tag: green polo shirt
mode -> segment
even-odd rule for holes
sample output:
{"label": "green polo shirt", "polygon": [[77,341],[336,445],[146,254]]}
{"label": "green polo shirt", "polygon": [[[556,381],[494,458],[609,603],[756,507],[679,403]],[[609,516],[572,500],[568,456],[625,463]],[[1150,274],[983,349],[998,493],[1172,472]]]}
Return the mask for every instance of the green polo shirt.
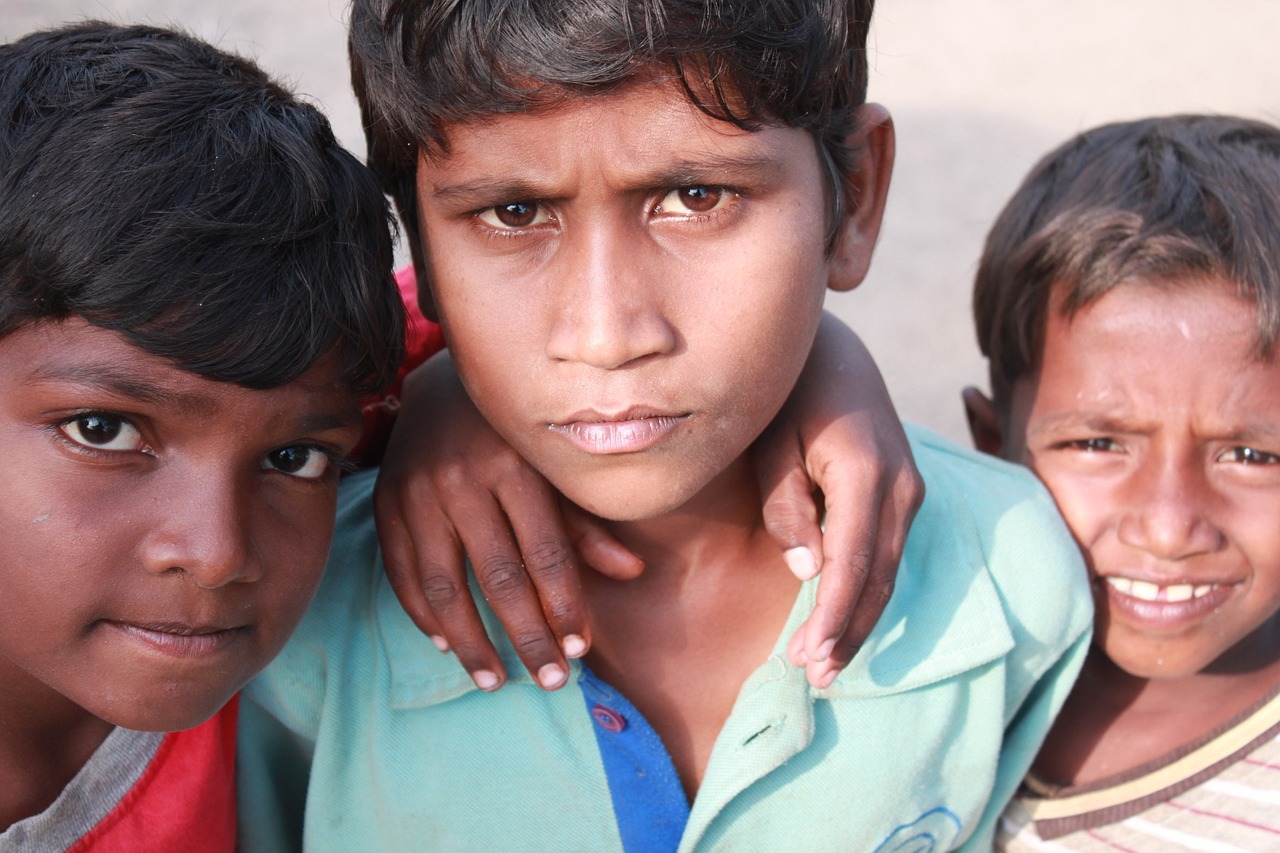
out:
{"label": "green polo shirt", "polygon": [[[1082,559],[1047,494],[1027,471],[962,449],[912,429],[913,448],[928,494],[909,536],[894,595],[867,643],[829,689],[816,690],[784,659],[787,639],[813,607],[816,581],[804,585],[771,656],[747,679],[714,749],[679,848],[684,851],[917,849],[990,849],[995,821],[1023,775],[1071,685],[1088,645],[1092,611]],[[403,613],[383,575],[371,509],[372,475],[360,475],[343,484],[335,545],[317,601],[282,655],[243,693],[241,718],[240,789],[242,847],[249,850],[623,851],[592,719],[577,681],[554,694],[538,690],[505,640],[499,648],[512,679],[496,694],[480,693],[454,659],[440,654]],[[505,637],[486,609],[492,637]]]}

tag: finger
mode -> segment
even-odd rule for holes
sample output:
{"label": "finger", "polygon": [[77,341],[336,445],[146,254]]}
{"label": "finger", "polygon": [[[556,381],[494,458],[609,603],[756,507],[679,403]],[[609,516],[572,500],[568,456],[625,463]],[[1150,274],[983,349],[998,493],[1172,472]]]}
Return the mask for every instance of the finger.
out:
{"label": "finger", "polygon": [[817,592],[815,607],[803,627],[804,651],[810,676],[826,682],[814,686],[826,686],[837,671],[847,664],[856,650],[846,647],[844,638],[869,575],[882,525],[880,512],[883,496],[879,489],[880,478],[856,476],[837,478],[832,471],[818,471],[819,479],[826,481],[826,528],[823,540],[823,569]]}
{"label": "finger", "polygon": [[633,580],[643,574],[644,561],[620,543],[598,519],[566,501],[562,501],[561,505],[568,532],[582,562],[597,572],[614,580],[623,581]]}
{"label": "finger", "polygon": [[793,430],[787,429],[780,433],[772,430],[757,446],[754,459],[762,497],[762,515],[767,532],[781,547],[787,564],[793,573],[803,581],[816,576],[822,568],[822,532],[819,522],[819,510],[813,494],[813,487],[802,456],[802,450],[797,440],[779,440],[778,435],[794,435]]}
{"label": "finger", "polygon": [[[585,604],[579,580],[578,557],[562,514],[559,498],[546,481],[522,464],[514,465],[498,486],[498,496],[515,536],[526,575],[536,595],[538,614],[557,640],[564,657],[580,657],[586,653],[590,640]],[[560,661],[537,653],[536,647],[531,659],[525,659],[531,672],[539,673],[542,666]],[[500,614],[511,637],[533,633],[534,625],[508,623],[505,614]],[[512,610],[512,616],[524,615],[524,607]]]}
{"label": "finger", "polygon": [[[506,672],[499,656],[489,639],[471,596],[462,547],[449,520],[438,512],[429,510],[411,515],[400,514],[395,510],[399,505],[434,506],[427,502],[400,499],[399,492],[388,484],[382,492],[375,490],[375,515],[383,541],[384,561],[393,589],[415,623],[430,636],[438,648],[453,651],[478,688],[487,691],[497,690],[505,680]],[[421,551],[414,547],[414,542],[424,544]]]}
{"label": "finger", "polygon": [[[514,648],[534,679],[545,689],[556,689],[567,682],[567,664],[545,618],[534,583],[526,571],[508,519],[490,493],[454,501],[452,512],[456,511],[455,522],[478,583],[486,599],[506,630]],[[478,634],[468,632],[466,642],[489,643],[482,627]],[[459,640],[449,634],[450,643],[461,660],[464,653]],[[457,522],[465,518],[465,526]]]}
{"label": "finger", "polygon": [[429,606],[415,570],[417,559],[410,536],[398,510],[399,503],[392,492],[382,492],[375,488],[374,497],[375,520],[384,565],[389,582],[399,601],[417,627],[426,634],[442,652],[448,651],[448,644]]}
{"label": "finger", "polygon": [[[891,598],[909,527],[923,499],[924,484],[912,466],[901,470],[895,478],[893,486],[881,500],[878,513],[868,517],[867,524],[875,538],[874,551],[866,564],[865,577],[851,603],[852,613],[838,636],[831,643],[830,626],[840,622],[831,611],[843,606],[839,589],[835,597],[824,599],[820,584],[818,605],[814,616],[801,630],[805,632],[806,649],[817,647],[827,652],[825,658],[809,656],[807,674],[812,684],[826,685],[849,663],[870,634]],[[851,546],[848,552],[852,565],[861,561],[861,551]],[[829,558],[833,567],[842,559],[833,553]],[[831,539],[828,546],[838,548],[843,544]],[[857,574],[856,566],[849,574]]]}

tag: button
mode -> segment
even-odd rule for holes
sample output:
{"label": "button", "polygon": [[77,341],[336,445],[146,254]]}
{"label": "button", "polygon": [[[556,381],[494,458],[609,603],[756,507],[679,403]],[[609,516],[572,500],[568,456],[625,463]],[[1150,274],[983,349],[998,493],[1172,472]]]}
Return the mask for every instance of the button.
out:
{"label": "button", "polygon": [[591,714],[596,723],[606,730],[613,733],[620,733],[627,725],[624,717],[612,709],[600,704],[595,704],[591,710]]}

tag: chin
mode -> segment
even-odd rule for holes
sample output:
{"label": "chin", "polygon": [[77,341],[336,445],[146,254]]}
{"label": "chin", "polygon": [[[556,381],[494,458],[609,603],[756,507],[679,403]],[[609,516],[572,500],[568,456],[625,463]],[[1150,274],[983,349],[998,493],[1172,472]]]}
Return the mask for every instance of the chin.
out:
{"label": "chin", "polygon": [[88,711],[105,721],[119,727],[140,731],[168,732],[185,730],[199,725],[214,716],[235,693],[219,691],[214,695],[181,695],[179,691],[172,691],[165,695],[121,696],[111,697],[106,705],[99,703],[95,706],[85,706]]}

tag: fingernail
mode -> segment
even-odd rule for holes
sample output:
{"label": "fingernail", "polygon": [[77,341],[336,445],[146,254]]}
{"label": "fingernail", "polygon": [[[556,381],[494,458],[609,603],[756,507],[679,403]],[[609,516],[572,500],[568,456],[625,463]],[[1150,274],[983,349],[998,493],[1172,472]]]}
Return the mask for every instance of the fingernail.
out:
{"label": "fingernail", "polygon": [[586,652],[587,648],[585,640],[582,636],[575,634],[570,634],[563,639],[562,646],[565,656],[571,659],[581,658]]}
{"label": "fingernail", "polygon": [[487,670],[479,670],[472,673],[472,677],[474,682],[479,689],[485,692],[495,690],[499,685],[499,678],[494,672]]}
{"label": "fingernail", "polygon": [[818,571],[817,562],[812,552],[807,547],[795,547],[784,551],[783,556],[789,568],[795,576],[802,580],[807,580],[815,576]]}
{"label": "fingernail", "polygon": [[808,657],[806,652],[802,649],[796,653],[794,657],[793,662],[796,666],[803,667],[807,666],[808,662]]}
{"label": "fingernail", "polygon": [[815,653],[814,660],[821,662],[826,661],[834,649],[835,639],[828,639],[819,646]]}
{"label": "fingernail", "polygon": [[540,668],[537,675],[537,679],[540,685],[545,689],[553,689],[562,685],[567,678],[567,674],[563,668],[557,664],[547,664]]}
{"label": "fingernail", "polygon": [[430,637],[431,641],[440,652],[445,653],[450,652],[450,647],[448,642],[443,636],[437,635],[431,635]]}
{"label": "fingernail", "polygon": [[819,689],[829,688],[837,676],[837,671],[833,670],[826,673],[819,679],[818,686]]}

